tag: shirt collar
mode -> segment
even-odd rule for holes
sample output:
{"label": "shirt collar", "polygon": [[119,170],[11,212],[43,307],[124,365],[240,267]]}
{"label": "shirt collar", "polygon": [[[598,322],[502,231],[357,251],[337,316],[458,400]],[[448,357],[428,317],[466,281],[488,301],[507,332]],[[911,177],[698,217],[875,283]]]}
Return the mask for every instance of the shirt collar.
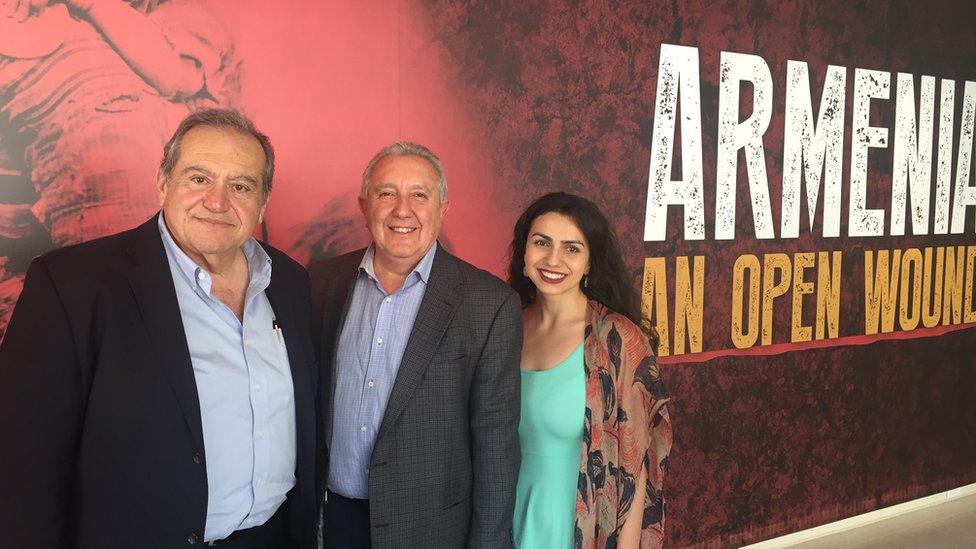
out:
{"label": "shirt collar", "polygon": [[[173,238],[166,224],[163,212],[158,214],[158,225],[160,234],[167,253],[175,262],[179,270],[187,280],[193,284],[200,284],[202,279],[206,280],[205,289],[209,294],[210,274],[191,259],[178,245]],[[250,285],[259,284],[265,287],[270,283],[272,264],[271,258],[255,238],[251,237],[241,246],[248,263],[251,281]],[[204,273],[205,277],[200,277],[200,273]]]}
{"label": "shirt collar", "polygon": [[[421,281],[427,284],[432,267],[433,261],[438,245],[436,241],[434,243],[407,277],[408,280],[415,276],[420,278]],[[374,268],[374,259],[375,253],[374,244],[371,244],[367,249],[365,254],[359,265],[360,272],[364,272],[372,279],[378,281]]]}

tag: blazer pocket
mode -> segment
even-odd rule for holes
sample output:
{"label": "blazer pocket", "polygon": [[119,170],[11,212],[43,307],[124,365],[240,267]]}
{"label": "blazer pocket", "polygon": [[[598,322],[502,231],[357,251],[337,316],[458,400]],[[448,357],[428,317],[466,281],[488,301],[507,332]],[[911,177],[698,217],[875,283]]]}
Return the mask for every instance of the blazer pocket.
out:
{"label": "blazer pocket", "polygon": [[430,363],[434,364],[438,363],[457,364],[462,363],[467,361],[468,354],[462,350],[451,350],[453,351],[441,352],[436,352]]}
{"label": "blazer pocket", "polygon": [[441,508],[440,511],[447,511],[459,506],[465,504],[470,500],[470,496],[466,496],[455,502]]}
{"label": "blazer pocket", "polygon": [[468,368],[468,359],[466,354],[459,354],[445,353],[432,359],[427,368],[426,374],[428,378],[433,381],[447,381],[453,383],[457,383],[459,379],[464,379]]}

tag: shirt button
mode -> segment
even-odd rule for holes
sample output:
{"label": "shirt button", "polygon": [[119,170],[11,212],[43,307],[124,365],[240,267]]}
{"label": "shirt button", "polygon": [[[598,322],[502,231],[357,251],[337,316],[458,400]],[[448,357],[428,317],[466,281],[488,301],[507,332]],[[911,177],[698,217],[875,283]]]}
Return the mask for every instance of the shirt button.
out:
{"label": "shirt button", "polygon": [[187,536],[186,540],[188,544],[193,545],[199,542],[200,541],[200,537],[195,533],[191,533]]}
{"label": "shirt button", "polygon": [[256,434],[257,438],[262,438],[264,433],[264,431],[262,430],[258,430]]}
{"label": "shirt button", "polygon": [[377,339],[377,344],[380,345],[382,345],[383,341],[382,337]]}
{"label": "shirt button", "polygon": [[392,298],[390,297],[386,297],[384,301],[387,303],[390,303],[392,300]]}
{"label": "shirt button", "polygon": [[197,464],[201,464],[203,460],[201,454],[199,453],[195,453],[192,458],[193,462]]}
{"label": "shirt button", "polygon": [[198,272],[197,276],[199,280],[204,280],[206,276],[203,272]]}
{"label": "shirt button", "polygon": [[368,382],[368,386],[369,388],[373,388],[375,384],[375,381],[373,380],[369,380]]}
{"label": "shirt button", "polygon": [[362,432],[366,432],[367,428],[368,427],[364,424],[363,423],[360,427],[360,431]]}
{"label": "shirt button", "polygon": [[255,389],[256,391],[260,391],[262,387],[260,383],[259,383],[255,385]]}

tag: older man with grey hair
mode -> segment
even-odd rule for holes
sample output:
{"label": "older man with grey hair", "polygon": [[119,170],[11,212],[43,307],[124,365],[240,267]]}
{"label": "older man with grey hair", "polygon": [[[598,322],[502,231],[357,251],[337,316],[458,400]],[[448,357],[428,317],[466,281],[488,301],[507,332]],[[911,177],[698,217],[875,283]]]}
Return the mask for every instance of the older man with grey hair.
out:
{"label": "older man with grey hair", "polygon": [[315,548],[315,357],[308,335],[310,297],[307,273],[286,255],[252,238],[266,208],[275,167],[271,142],[238,112],[208,109],[186,117],[165,146],[156,186],[162,211],[141,226],[119,234],[51,252],[33,261],[0,351],[0,540],[1,547],[176,547],[207,544],[234,549]]}
{"label": "older man with grey hair", "polygon": [[326,548],[441,547],[512,547],[511,525],[518,465],[519,363],[522,335],[519,297],[501,281],[451,255],[436,242],[449,205],[446,182],[440,160],[426,146],[400,141],[380,150],[365,168],[359,204],[373,242],[369,247],[311,266],[313,310],[312,337],[320,352],[320,395],[324,449],[318,473],[326,493],[324,532]]}

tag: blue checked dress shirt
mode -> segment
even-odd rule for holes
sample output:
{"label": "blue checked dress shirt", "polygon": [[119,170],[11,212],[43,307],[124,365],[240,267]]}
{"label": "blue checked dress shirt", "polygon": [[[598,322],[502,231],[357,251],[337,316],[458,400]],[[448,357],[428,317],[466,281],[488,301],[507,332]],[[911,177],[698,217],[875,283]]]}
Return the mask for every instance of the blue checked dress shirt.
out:
{"label": "blue checked dress shirt", "polygon": [[160,214],[159,225],[178,299],[200,404],[208,487],[207,512],[204,541],[221,540],[237,530],[261,525],[275,513],[295,483],[296,445],[296,425],[292,377],[283,335],[275,329],[275,316],[265,293],[271,278],[271,259],[253,237],[242,246],[250,268],[250,281],[246,293],[243,325],[231,309],[210,293],[212,282],[209,274],[190,259],[176,244]]}
{"label": "blue checked dress shirt", "polygon": [[436,242],[407,277],[402,287],[388,294],[377,279],[373,267],[374,248],[370,245],[361,261],[351,300],[339,340],[337,352],[332,441],[328,485],[331,491],[350,498],[368,499],[368,479],[370,458],[408,339],[425,293],[437,245]]}

